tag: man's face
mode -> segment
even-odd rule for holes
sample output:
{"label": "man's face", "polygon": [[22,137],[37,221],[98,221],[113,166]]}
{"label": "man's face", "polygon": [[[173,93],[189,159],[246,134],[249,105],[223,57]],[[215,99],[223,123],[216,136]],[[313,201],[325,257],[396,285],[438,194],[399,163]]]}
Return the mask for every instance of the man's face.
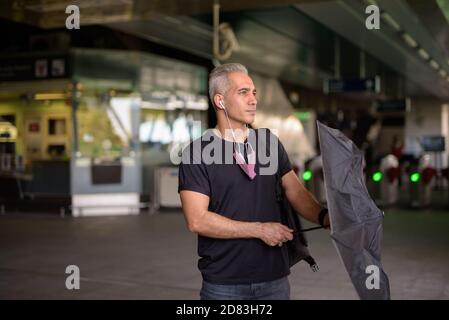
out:
{"label": "man's face", "polygon": [[257,103],[256,96],[256,90],[252,80],[249,76],[241,72],[233,72],[228,74],[229,88],[227,93],[224,98],[224,101],[229,117],[236,121],[247,124],[251,124],[254,120],[256,112],[256,107]]}

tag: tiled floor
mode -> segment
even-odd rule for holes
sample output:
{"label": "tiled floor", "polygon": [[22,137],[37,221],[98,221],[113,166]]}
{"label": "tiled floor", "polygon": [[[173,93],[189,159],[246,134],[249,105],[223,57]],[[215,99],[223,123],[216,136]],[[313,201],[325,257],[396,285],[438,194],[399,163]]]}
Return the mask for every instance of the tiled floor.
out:
{"label": "tiled floor", "polygon": [[[142,214],[137,216],[78,218],[23,214],[8,214],[0,216],[0,299],[197,299],[202,277],[197,270],[196,236],[187,231],[184,219],[180,211],[153,215]],[[384,229],[383,262],[386,271],[390,278],[392,299],[449,299],[449,212],[439,211],[412,211],[386,210]],[[320,272],[313,274],[305,263],[300,263],[293,268],[290,278],[293,299],[358,299],[326,230],[309,233],[309,240],[312,252],[320,266]],[[77,265],[80,269],[81,281],[79,290],[67,290],[65,286],[66,277],[65,270],[68,265]]]}

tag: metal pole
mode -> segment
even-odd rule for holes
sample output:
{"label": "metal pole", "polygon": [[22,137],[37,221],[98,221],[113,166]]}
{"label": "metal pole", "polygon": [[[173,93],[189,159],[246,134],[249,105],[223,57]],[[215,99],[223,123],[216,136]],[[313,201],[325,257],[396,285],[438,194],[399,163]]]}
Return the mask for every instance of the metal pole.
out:
{"label": "metal pole", "polygon": [[337,36],[335,36],[334,45],[334,75],[336,79],[339,79],[341,75],[340,64],[341,64],[340,57],[341,52],[340,51],[340,38]]}
{"label": "metal pole", "polygon": [[359,72],[360,78],[365,78],[366,76],[366,56],[364,51],[362,50],[360,50],[360,68]]}
{"label": "metal pole", "polygon": [[220,5],[218,0],[215,0],[213,6],[213,54],[214,58],[219,59],[220,55],[219,40],[219,19]]}
{"label": "metal pole", "polygon": [[72,140],[72,145],[73,149],[72,152],[72,156],[77,154],[79,150],[78,137],[77,113],[78,105],[79,103],[77,95],[78,95],[78,91],[77,86],[78,86],[78,82],[74,81],[75,82],[72,82],[71,98],[72,114],[72,131],[73,135]]}

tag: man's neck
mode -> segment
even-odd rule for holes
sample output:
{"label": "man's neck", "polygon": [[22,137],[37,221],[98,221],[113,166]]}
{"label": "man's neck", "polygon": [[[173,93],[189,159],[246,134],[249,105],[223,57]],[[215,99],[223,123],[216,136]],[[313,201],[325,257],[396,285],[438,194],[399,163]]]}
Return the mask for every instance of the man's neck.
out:
{"label": "man's neck", "polygon": [[[245,124],[241,123],[231,123],[232,127],[234,131],[236,142],[238,142],[243,143],[247,137],[248,135],[248,130]],[[222,138],[229,141],[234,141],[233,136],[228,124],[218,123],[216,127],[218,130]]]}

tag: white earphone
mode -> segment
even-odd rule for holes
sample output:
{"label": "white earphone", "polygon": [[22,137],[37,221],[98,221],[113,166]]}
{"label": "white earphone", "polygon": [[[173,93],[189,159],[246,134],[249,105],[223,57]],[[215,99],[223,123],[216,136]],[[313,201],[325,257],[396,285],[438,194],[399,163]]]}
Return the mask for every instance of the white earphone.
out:
{"label": "white earphone", "polygon": [[220,104],[223,109],[225,109],[225,107],[222,101],[220,101]]}

